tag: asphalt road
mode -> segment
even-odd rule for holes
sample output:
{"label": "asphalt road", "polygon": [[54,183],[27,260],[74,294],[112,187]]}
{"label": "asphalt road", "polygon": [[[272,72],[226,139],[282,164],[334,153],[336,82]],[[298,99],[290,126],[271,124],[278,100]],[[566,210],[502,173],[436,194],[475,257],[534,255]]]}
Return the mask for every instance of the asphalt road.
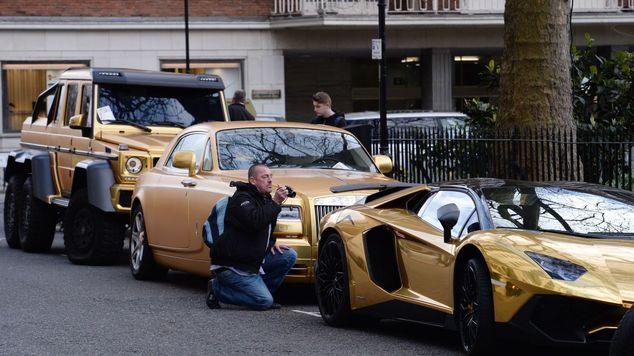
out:
{"label": "asphalt road", "polygon": [[[373,327],[340,329],[327,326],[320,318],[312,288],[285,284],[275,298],[284,305],[282,309],[259,312],[228,306],[218,310],[208,310],[204,302],[206,280],[182,273],[170,271],[166,279],[158,282],[143,282],[132,279],[124,254],[116,266],[79,266],[71,264],[64,254],[62,237],[58,232],[50,253],[30,254],[8,248],[2,232],[0,238],[0,355],[101,355],[105,354],[178,355],[278,354],[323,355],[460,355],[457,333],[422,325],[398,321],[384,321]],[[511,344],[499,347],[502,355],[554,354],[555,350],[533,349]]]}

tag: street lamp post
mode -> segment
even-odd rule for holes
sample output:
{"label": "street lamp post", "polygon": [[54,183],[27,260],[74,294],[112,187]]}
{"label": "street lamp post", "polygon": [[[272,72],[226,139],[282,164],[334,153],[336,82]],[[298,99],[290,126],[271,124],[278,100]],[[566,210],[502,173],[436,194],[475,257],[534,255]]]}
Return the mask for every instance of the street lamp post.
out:
{"label": "street lamp post", "polygon": [[380,117],[379,124],[380,146],[379,152],[383,155],[388,155],[387,131],[386,110],[386,86],[387,70],[385,54],[385,50],[386,46],[385,41],[385,0],[378,0],[379,37],[381,44],[381,54],[379,64],[379,87],[380,91],[379,96],[379,107]]}
{"label": "street lamp post", "polygon": [[189,31],[188,0],[184,0],[184,7],[185,29],[185,36],[186,58],[186,73],[190,74],[190,67],[189,46]]}

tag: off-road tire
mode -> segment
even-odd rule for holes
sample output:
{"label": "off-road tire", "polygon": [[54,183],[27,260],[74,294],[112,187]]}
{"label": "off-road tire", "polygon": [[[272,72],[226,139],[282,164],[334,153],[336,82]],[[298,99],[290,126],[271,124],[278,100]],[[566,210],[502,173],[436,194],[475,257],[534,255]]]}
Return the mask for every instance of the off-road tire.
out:
{"label": "off-road tire", "polygon": [[107,213],[91,205],[88,200],[87,190],[83,188],[72,194],[66,213],[64,221],[64,241],[67,257],[72,263],[86,265],[106,265],[115,263],[123,252],[124,226],[114,213]]}
{"label": "off-road tire", "polygon": [[23,183],[20,217],[18,227],[20,245],[23,251],[28,252],[45,252],[50,250],[55,234],[55,228],[57,221],[57,212],[55,207],[40,200],[33,195],[32,177],[28,177]]}
{"label": "off-road tire", "polygon": [[157,264],[154,259],[152,251],[149,246],[147,231],[146,231],[143,211],[140,205],[134,207],[130,229],[129,254],[129,261],[131,272],[134,278],[138,280],[151,280],[160,279],[164,277],[168,271],[168,269]]}
{"label": "off-road tire", "polygon": [[9,178],[5,193],[4,208],[4,229],[6,241],[9,247],[15,249],[20,248],[19,233],[20,202],[22,193],[24,178],[23,176],[14,175]]}

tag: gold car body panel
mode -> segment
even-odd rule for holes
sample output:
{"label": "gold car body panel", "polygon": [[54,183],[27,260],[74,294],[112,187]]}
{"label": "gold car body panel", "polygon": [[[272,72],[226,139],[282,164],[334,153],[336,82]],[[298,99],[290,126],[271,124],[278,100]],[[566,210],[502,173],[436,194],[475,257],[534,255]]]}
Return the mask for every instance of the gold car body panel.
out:
{"label": "gold car body panel", "polygon": [[[209,276],[209,251],[201,238],[202,226],[209,215],[214,204],[222,197],[232,195],[235,189],[229,186],[230,181],[246,181],[247,170],[220,170],[217,154],[213,154],[212,161],[213,170],[199,172],[190,178],[185,170],[168,169],[163,166],[175,142],[171,143],[157,163],[157,167],[140,177],[132,197],[140,202],[144,211],[148,240],[158,263],[167,267],[203,276]],[[385,183],[396,182],[380,173],[315,169],[272,169],[274,185],[290,185],[297,193],[296,198],[288,198],[283,205],[300,207],[301,222],[279,220],[274,232],[279,242],[295,249],[298,255],[297,262],[284,281],[294,283],[308,283],[313,281],[313,266],[316,259],[319,232],[318,217],[315,207],[315,199],[338,196],[354,196],[361,199],[377,190],[365,190],[334,194],[329,189],[333,186],[360,183]],[[312,128],[320,130],[348,132],[337,128],[285,122],[280,123],[266,122],[229,122],[221,124],[213,123],[198,125],[184,130],[182,135],[195,131],[207,131],[212,147],[216,147],[215,133],[224,129],[248,127],[283,127]],[[194,183],[196,187],[183,187],[186,180]]]}
{"label": "gold car body panel", "polygon": [[[443,243],[442,232],[425,224],[415,215],[403,209],[373,209],[369,206],[379,206],[386,201],[393,200],[394,194],[389,200],[378,199],[365,206],[355,206],[332,213],[322,222],[322,231],[333,228],[342,238],[347,256],[351,309],[357,309],[396,299],[452,314],[454,306],[453,272],[456,259],[467,245],[475,246],[483,256],[490,272],[496,322],[507,322],[535,295],[558,295],[601,302],[626,308],[631,305],[634,298],[634,241],[587,239],[562,234],[517,230],[498,230],[477,231],[448,244]],[[401,288],[391,293],[382,289],[370,279],[362,236],[365,231],[380,225],[390,226],[394,230],[399,274],[402,282]],[[575,281],[554,280],[524,252],[532,251],[572,262],[586,268],[587,272]],[[423,188],[406,189],[396,194],[404,196]]]}

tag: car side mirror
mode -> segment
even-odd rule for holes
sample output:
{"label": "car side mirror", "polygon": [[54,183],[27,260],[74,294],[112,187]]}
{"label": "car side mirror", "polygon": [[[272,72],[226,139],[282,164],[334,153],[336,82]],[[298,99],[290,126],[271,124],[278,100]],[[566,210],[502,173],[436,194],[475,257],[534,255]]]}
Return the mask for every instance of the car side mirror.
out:
{"label": "car side mirror", "polygon": [[72,116],[69,120],[69,127],[72,129],[81,129],[85,128],[86,124],[86,117],[83,113],[78,115]]}
{"label": "car side mirror", "polygon": [[179,151],[174,154],[173,160],[172,164],[174,168],[187,169],[190,177],[196,175],[196,160],[195,155],[193,151]]}
{"label": "car side mirror", "polygon": [[381,155],[376,155],[372,157],[375,164],[376,164],[379,169],[380,172],[384,174],[390,173],[393,169],[393,164],[391,159],[389,156]]}
{"label": "car side mirror", "polygon": [[437,213],[437,217],[443,227],[444,237],[444,243],[450,243],[452,238],[451,235],[451,231],[456,224],[460,216],[460,211],[457,205],[453,203],[451,203],[443,206],[438,209]]}

